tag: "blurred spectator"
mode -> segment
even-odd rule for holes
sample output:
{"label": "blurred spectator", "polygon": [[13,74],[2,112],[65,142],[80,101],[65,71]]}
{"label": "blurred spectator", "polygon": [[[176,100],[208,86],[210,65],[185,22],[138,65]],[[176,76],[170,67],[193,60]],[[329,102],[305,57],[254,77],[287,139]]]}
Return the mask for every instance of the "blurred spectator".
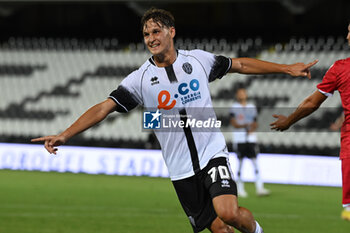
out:
{"label": "blurred spectator", "polygon": [[255,105],[251,103],[247,102],[247,93],[245,88],[242,87],[237,90],[236,95],[236,102],[232,106],[230,113],[231,117],[231,125],[235,128],[233,132],[233,146],[238,158],[238,176],[237,183],[238,195],[241,197],[247,197],[248,195],[244,187],[244,183],[241,177],[242,167],[244,158],[248,158],[252,161],[255,171],[255,180],[256,194],[259,196],[265,196],[270,194],[270,191],[264,188],[264,185],[260,175],[257,160],[257,155],[259,150],[257,142],[257,136],[255,132],[258,126],[257,121],[257,110]]}

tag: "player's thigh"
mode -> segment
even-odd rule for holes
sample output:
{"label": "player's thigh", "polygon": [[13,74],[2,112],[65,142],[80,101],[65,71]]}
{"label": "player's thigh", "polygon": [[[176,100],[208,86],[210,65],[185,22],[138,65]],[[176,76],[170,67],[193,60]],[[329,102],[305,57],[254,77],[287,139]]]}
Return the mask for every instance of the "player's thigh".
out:
{"label": "player's thigh", "polygon": [[238,214],[239,208],[237,198],[237,196],[228,194],[224,194],[226,195],[220,195],[213,198],[213,205],[218,217],[224,221],[230,222],[233,221],[238,218],[239,212]]}
{"label": "player's thigh", "polygon": [[229,162],[227,158],[222,157],[211,160],[205,169],[205,184],[209,192],[212,199],[214,208],[216,213],[220,218],[224,218],[229,215],[231,216],[237,212],[238,205],[237,204],[237,186],[233,178]]}

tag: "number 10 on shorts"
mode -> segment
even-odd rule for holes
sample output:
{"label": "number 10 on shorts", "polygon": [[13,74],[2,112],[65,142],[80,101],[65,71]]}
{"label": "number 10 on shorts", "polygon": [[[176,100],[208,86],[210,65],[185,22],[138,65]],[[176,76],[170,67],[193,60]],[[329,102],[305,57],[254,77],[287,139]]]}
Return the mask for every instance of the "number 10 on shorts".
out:
{"label": "number 10 on shorts", "polygon": [[216,167],[212,167],[208,172],[212,180],[212,183],[215,183],[217,180],[218,173],[221,179],[221,180],[230,179],[230,173],[227,167],[225,166],[220,166]]}

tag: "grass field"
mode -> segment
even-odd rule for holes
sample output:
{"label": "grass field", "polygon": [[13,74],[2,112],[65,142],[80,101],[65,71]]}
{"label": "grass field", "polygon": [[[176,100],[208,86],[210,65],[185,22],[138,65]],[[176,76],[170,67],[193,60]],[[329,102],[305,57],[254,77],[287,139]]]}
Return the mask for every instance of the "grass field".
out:
{"label": "grass field", "polygon": [[[180,206],[170,180],[159,178],[137,177],[124,177],[101,175],[96,175],[61,173],[52,173],[0,170],[0,233],[142,233],[180,233],[193,232],[186,217]],[[240,204],[252,210],[255,216],[264,228],[265,233],[350,233],[350,222],[346,222],[340,219],[341,205],[341,188],[280,185],[271,184],[265,185],[273,192],[270,197],[259,198],[255,196],[253,184],[247,184],[247,189],[250,194],[250,198],[240,199]]]}

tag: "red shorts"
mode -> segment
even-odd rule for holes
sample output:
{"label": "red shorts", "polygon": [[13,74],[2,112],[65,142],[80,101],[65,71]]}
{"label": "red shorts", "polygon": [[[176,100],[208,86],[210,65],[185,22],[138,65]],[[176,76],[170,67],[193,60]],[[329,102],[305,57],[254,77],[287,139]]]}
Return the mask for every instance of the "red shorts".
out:
{"label": "red shorts", "polygon": [[343,197],[342,201],[343,205],[350,205],[350,158],[345,158],[341,160],[342,162],[342,179],[343,193]]}

